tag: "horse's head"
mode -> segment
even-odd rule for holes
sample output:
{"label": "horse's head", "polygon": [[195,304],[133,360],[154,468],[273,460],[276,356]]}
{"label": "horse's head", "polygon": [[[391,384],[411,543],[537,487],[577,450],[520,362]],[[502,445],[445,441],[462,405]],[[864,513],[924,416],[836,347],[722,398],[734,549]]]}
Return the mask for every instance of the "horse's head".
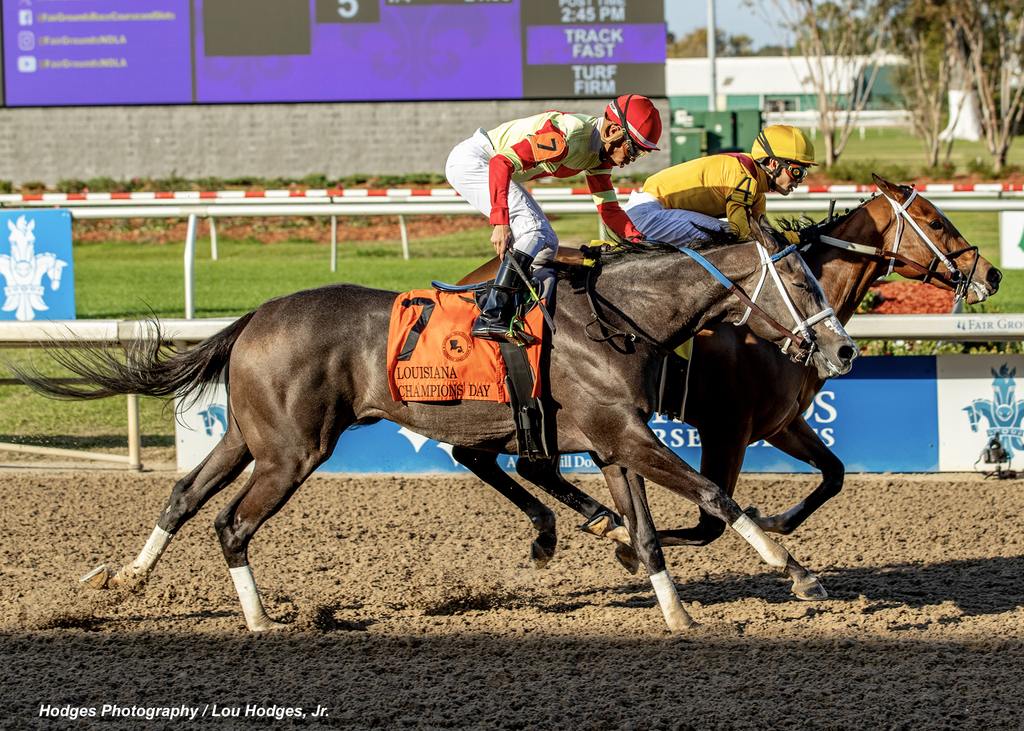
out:
{"label": "horse's head", "polygon": [[794,361],[815,367],[819,377],[824,378],[848,373],[859,351],[837,318],[820,285],[794,246],[778,250],[775,241],[758,226],[752,226],[755,242],[735,247],[735,256],[745,259],[745,267],[737,258],[731,269],[750,272],[734,281],[767,316],[751,315],[752,309],[748,306],[736,324],[747,324],[757,336],[777,343]]}
{"label": "horse's head", "polygon": [[1002,276],[1001,271],[980,255],[976,246],[972,246],[938,207],[916,192],[912,186],[896,185],[874,174],[872,175],[881,195],[868,204],[880,230],[884,232],[884,248],[891,257],[890,270],[912,279],[936,283],[955,292],[958,299],[963,298],[970,304],[981,302],[996,293]]}
{"label": "horse's head", "polygon": [[16,222],[7,221],[10,233],[9,239],[11,246],[11,255],[14,260],[19,261],[31,260],[34,255],[34,246],[35,238],[34,234],[35,220],[27,221],[24,215],[17,217]]}

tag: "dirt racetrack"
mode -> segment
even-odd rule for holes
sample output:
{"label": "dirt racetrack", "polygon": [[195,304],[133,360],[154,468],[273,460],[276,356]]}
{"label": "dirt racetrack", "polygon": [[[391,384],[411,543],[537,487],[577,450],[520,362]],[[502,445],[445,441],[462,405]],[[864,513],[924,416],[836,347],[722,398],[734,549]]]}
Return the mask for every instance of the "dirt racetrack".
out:
{"label": "dirt racetrack", "polygon": [[[103,723],[102,728],[179,728],[155,709],[185,706],[205,727],[280,726],[472,728],[1023,728],[1024,724],[1024,481],[997,482],[972,476],[848,476],[845,490],[784,543],[799,560],[819,573],[832,596],[828,601],[801,603],[731,531],[709,548],[667,548],[669,565],[686,606],[702,625],[685,635],[668,635],[646,577],[629,575],[613,560],[611,544],[576,531],[577,516],[558,508],[560,549],[548,568],[537,571],[529,562],[530,526],[503,498],[470,478],[316,477],[256,537],[249,556],[272,615],[294,623],[290,631],[263,636],[248,635],[211,523],[232,490],[224,491],[179,533],[148,585],[134,592],[94,593],[80,587],[77,577],[98,563],[130,561],[147,537],[174,481],[174,474],[23,468],[0,471],[5,494],[0,517],[0,726],[66,728],[72,723],[39,717],[41,705]],[[765,513],[785,508],[817,483],[809,476],[744,477],[736,494],[742,504],[758,504]],[[650,486],[652,507],[661,528],[689,525],[697,512],[659,487]],[[610,500],[598,477],[576,480],[598,498]],[[285,717],[292,707],[303,708],[306,718]]]}

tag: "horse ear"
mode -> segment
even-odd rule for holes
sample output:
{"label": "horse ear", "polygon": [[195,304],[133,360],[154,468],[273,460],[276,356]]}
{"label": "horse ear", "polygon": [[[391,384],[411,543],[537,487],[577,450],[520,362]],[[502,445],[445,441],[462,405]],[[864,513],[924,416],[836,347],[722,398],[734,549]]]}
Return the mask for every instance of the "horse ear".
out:
{"label": "horse ear", "polygon": [[28,233],[29,232],[33,232],[36,222],[34,218],[33,220],[29,221],[27,228]]}
{"label": "horse ear", "polygon": [[899,200],[905,195],[905,193],[900,186],[889,181],[873,173],[872,172],[872,177],[877,187],[891,198]]}
{"label": "horse ear", "polygon": [[16,233],[18,231],[17,230],[15,226],[11,220],[8,220],[7,222],[9,229],[12,233]]}
{"label": "horse ear", "polygon": [[995,368],[990,368],[990,370],[994,378],[999,378],[1000,375]]}

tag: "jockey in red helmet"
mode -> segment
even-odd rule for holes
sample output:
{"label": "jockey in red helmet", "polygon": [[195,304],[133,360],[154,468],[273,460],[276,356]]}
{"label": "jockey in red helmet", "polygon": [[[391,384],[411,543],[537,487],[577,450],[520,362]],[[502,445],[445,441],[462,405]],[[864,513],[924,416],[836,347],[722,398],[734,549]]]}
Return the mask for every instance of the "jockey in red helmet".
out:
{"label": "jockey in red helmet", "polygon": [[552,259],[558,246],[556,235],[538,203],[521,184],[542,177],[568,178],[583,172],[604,224],[621,239],[635,241],[643,239],[619,205],[611,180],[611,168],[628,164],[657,148],[662,129],[661,118],[655,105],[645,96],[627,94],[609,103],[601,117],[552,111],[504,123],[489,131],[481,129],[453,149],[446,163],[446,177],[454,189],[481,213],[488,216],[493,228],[491,242],[502,261],[473,330],[473,336],[502,341],[507,337],[513,294],[524,286],[508,261],[507,250],[525,272],[535,262],[539,266]]}

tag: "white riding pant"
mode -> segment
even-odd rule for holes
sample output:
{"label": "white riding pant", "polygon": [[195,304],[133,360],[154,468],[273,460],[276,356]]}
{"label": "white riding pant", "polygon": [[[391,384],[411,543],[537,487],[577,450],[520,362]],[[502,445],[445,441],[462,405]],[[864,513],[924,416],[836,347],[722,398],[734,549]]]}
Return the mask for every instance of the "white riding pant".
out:
{"label": "white riding pant", "polygon": [[624,208],[631,221],[647,240],[679,246],[708,239],[707,231],[729,231],[729,224],[719,219],[694,211],[664,208],[660,201],[648,193],[633,190]]}
{"label": "white riding pant", "polygon": [[[448,157],[445,168],[446,178],[453,188],[474,208],[489,218],[491,211],[489,183],[489,162],[494,153],[493,147],[485,131],[481,128],[471,137],[455,146]],[[557,236],[536,200],[519,184],[510,181],[508,196],[509,216],[513,239],[513,248],[535,257],[534,268],[539,267],[552,260],[558,247]]]}

